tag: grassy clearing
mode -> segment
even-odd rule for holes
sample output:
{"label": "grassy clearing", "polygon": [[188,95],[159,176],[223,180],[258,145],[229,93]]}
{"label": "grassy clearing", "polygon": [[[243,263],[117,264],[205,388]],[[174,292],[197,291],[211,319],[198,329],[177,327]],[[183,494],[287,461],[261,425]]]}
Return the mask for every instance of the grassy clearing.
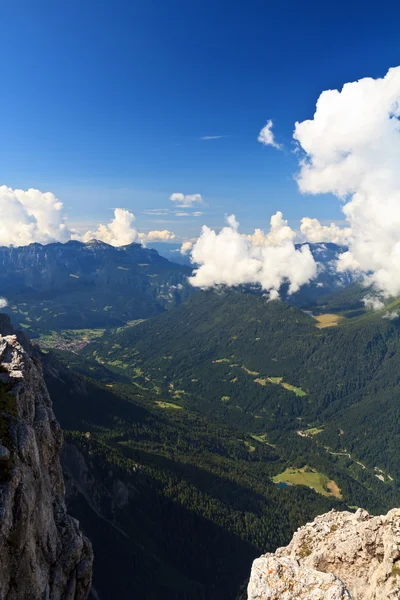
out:
{"label": "grassy clearing", "polygon": [[342,499],[342,495],[338,486],[335,481],[331,480],[331,482],[326,476],[307,466],[300,469],[288,468],[284,472],[273,477],[274,483],[286,483],[290,485],[304,485],[315,490],[318,493],[325,496],[333,496],[339,499]]}
{"label": "grassy clearing", "polygon": [[317,427],[309,428],[304,430],[304,434],[308,436],[314,436],[320,434],[322,431],[323,433],[324,428],[322,425],[321,427]]}
{"label": "grassy clearing", "polygon": [[286,389],[295,393],[296,395],[297,396],[302,397],[306,396],[306,394],[302,389],[287,383],[283,382],[280,384]]}
{"label": "grassy clearing", "polygon": [[[260,385],[265,387],[269,383],[282,386],[287,390],[292,392],[296,394],[296,396],[303,397],[307,395],[302,389],[291,384],[283,382],[283,377],[259,377],[260,373],[256,371],[252,371],[244,365],[242,365],[241,368],[247,374],[251,376],[255,377],[254,382]],[[225,358],[220,358],[222,359],[213,360],[213,364],[222,363],[229,363],[229,359]],[[239,378],[235,377],[229,381],[232,383],[236,383]],[[236,364],[230,364],[229,366],[232,368],[239,366]]]}
{"label": "grassy clearing", "polygon": [[181,406],[170,402],[160,401],[156,401],[155,403],[159,408],[177,410],[181,410],[184,408]]}
{"label": "grassy clearing", "polygon": [[306,396],[306,393],[300,388],[288,383],[284,382],[282,377],[269,377],[268,376],[267,381],[271,382],[271,383],[280,385],[283,387],[287,390],[292,392],[296,394],[296,396],[302,397]]}
{"label": "grassy clearing", "polygon": [[257,434],[252,434],[251,437],[255,440],[261,443],[267,443],[267,438],[266,434],[256,435]]}
{"label": "grassy clearing", "polygon": [[221,399],[222,402],[228,402],[230,400],[230,396],[222,396]]}
{"label": "grassy clearing", "polygon": [[245,446],[247,447],[250,453],[254,453],[256,449],[256,447],[248,442],[249,441],[244,441]]}
{"label": "grassy clearing", "polygon": [[314,318],[317,322],[316,327],[320,329],[336,326],[344,319],[344,317],[336,314],[331,314],[327,313],[329,314],[323,314],[315,316],[314,317]]}
{"label": "grassy clearing", "polygon": [[327,487],[333,496],[338,498],[342,500],[342,496],[341,491],[337,484],[334,480],[332,480],[328,482]]}
{"label": "grassy clearing", "polygon": [[117,333],[118,333],[128,328],[133,327],[145,321],[147,319],[137,319],[133,320],[127,321],[126,325],[119,327],[114,331]]}
{"label": "grassy clearing", "polygon": [[267,438],[267,434],[255,435],[257,434],[252,434],[251,437],[252,438],[256,441],[263,444],[267,445],[274,448],[276,447],[275,445],[270,443]]}
{"label": "grassy clearing", "polygon": [[248,368],[243,365],[242,366],[241,368],[248,374],[254,376],[258,376],[259,374],[259,372],[249,370]]}
{"label": "grassy clearing", "polygon": [[109,360],[107,364],[121,369],[127,369],[129,366],[129,364],[118,359],[114,359],[116,360],[110,361]]}

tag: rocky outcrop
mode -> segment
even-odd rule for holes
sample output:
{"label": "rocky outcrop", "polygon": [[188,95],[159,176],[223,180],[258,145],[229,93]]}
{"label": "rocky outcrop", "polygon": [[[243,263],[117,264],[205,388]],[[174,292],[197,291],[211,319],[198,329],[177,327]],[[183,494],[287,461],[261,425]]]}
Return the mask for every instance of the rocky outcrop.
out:
{"label": "rocky outcrop", "polygon": [[391,510],[386,516],[371,517],[365,510],[359,509],[356,513],[332,511],[317,518],[298,530],[287,547],[280,548],[273,554],[267,554],[255,560],[253,564],[248,589],[248,600],[400,600],[400,509]]}
{"label": "rocky outcrop", "polygon": [[0,566],[0,600],[86,600],[90,591],[93,559],[91,544],[81,533],[78,522],[67,514],[64,497],[64,484],[60,463],[60,454],[62,443],[62,434],[53,412],[50,398],[42,376],[40,363],[28,348],[21,345],[24,341],[13,334],[9,323],[2,317],[0,321]]}

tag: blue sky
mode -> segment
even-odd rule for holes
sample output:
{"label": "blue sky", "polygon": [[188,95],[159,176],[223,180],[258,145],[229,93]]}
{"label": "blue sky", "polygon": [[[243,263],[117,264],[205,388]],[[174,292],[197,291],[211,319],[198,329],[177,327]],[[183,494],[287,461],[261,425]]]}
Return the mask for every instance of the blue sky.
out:
{"label": "blue sky", "polygon": [[[35,187],[55,193],[63,202],[73,223],[95,223],[111,219],[113,207],[125,207],[133,211],[142,230],[166,227],[183,237],[196,235],[203,222],[214,227],[222,226],[224,214],[234,212],[245,230],[267,226],[270,215],[280,209],[294,226],[303,215],[331,221],[342,218],[338,201],[330,196],[300,196],[293,178],[298,166],[291,139],[295,121],[311,118],[320,92],[366,76],[382,77],[390,66],[400,65],[400,48],[398,32],[400,6],[393,2],[368,7],[365,3],[275,2],[260,0],[222,2],[214,0],[63,1],[59,0],[3,0],[0,7],[2,33],[0,114],[3,142],[0,148],[0,183],[15,188]],[[208,206],[201,217],[152,216],[142,212],[154,208],[172,208],[168,197],[173,193],[201,194]],[[268,119],[273,119],[276,139],[283,151],[258,144],[257,135]],[[224,136],[213,140],[200,140],[205,136]]]}

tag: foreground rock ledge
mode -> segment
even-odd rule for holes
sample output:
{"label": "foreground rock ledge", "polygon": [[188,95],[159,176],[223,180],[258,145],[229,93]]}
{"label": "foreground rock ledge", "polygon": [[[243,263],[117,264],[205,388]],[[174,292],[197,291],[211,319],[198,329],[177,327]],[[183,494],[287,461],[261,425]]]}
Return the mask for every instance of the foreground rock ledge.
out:
{"label": "foreground rock ledge", "polygon": [[249,600],[400,600],[400,509],[393,509],[385,516],[371,517],[366,510],[359,509],[356,513],[332,511],[320,516],[297,531],[289,545],[279,549],[273,554],[264,555],[254,561],[247,592]]}
{"label": "foreground rock ledge", "polygon": [[42,376],[40,362],[22,347],[17,337],[8,331],[10,326],[0,321],[0,600],[87,600],[91,585],[93,555],[90,543],[79,530],[79,523],[67,514],[64,498],[64,483],[59,459],[62,442],[62,434],[53,412],[49,395]]}

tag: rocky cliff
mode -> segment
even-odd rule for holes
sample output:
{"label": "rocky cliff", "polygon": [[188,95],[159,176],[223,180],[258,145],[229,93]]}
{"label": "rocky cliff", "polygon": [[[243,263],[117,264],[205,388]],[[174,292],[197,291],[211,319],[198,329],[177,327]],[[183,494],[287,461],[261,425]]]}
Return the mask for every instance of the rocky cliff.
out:
{"label": "rocky cliff", "polygon": [[312,522],[299,529],[288,546],[277,550],[274,554],[267,554],[255,560],[253,564],[247,592],[250,600],[400,600],[400,509],[391,510],[386,516],[371,517],[365,510],[359,509],[356,513],[332,511],[317,518]]}
{"label": "rocky cliff", "polygon": [[0,600],[87,600],[91,585],[93,555],[90,543],[81,533],[78,522],[67,514],[64,498],[64,484],[60,463],[60,452],[62,444],[62,434],[53,412],[50,398],[42,376],[41,366],[26,342],[14,334],[8,320],[0,314]]}

